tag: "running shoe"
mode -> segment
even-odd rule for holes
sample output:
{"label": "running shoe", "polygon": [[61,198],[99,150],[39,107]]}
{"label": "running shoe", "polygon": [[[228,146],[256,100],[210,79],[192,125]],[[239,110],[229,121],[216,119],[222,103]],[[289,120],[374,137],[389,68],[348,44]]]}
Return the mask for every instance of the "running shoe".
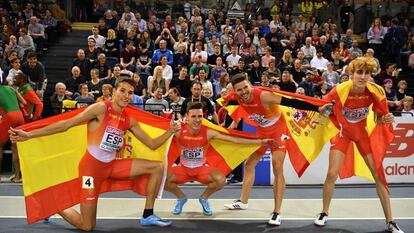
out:
{"label": "running shoe", "polygon": [[47,217],[49,218],[45,218],[43,221],[43,223],[48,224],[52,222],[51,217]]}
{"label": "running shoe", "polygon": [[188,199],[186,198],[178,198],[177,201],[176,205],[172,213],[175,215],[177,215],[181,214],[184,204],[186,203]]}
{"label": "running shoe", "polygon": [[281,224],[281,218],[279,214],[280,213],[273,212],[271,217],[268,222],[269,225],[276,226],[280,226]]}
{"label": "running shoe", "polygon": [[316,226],[323,227],[325,226],[327,221],[328,215],[326,213],[322,212],[323,213],[318,214],[316,220],[315,218],[314,223]]}
{"label": "running shoe", "polygon": [[152,214],[154,215],[151,215],[146,218],[141,218],[140,220],[140,224],[144,226],[158,226],[163,227],[170,226],[172,223],[172,221],[168,220],[164,220],[157,216],[158,215]]}
{"label": "running shoe", "polygon": [[244,210],[248,209],[248,204],[243,203],[239,200],[235,200],[230,204],[224,204],[224,207],[230,210]]}
{"label": "running shoe", "polygon": [[386,231],[393,233],[404,233],[394,221],[389,221],[391,222],[388,222],[386,227]]}
{"label": "running shoe", "polygon": [[203,210],[203,214],[207,216],[211,216],[212,215],[212,211],[210,207],[210,205],[208,201],[208,199],[205,199],[199,198],[199,201],[202,206]]}

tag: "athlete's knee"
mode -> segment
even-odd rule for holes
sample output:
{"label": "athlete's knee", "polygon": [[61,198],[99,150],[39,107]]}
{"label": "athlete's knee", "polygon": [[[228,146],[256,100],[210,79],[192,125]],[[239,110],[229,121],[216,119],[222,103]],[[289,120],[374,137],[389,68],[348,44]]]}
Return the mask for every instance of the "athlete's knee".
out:
{"label": "athlete's knee", "polygon": [[326,181],[329,182],[335,182],[337,180],[339,173],[338,171],[331,170],[329,171],[328,172],[326,177]]}
{"label": "athlete's knee", "polygon": [[225,186],[226,182],[226,177],[222,176],[218,177],[216,180],[217,188],[221,189]]}
{"label": "athlete's knee", "polygon": [[163,163],[159,162],[154,162],[153,168],[151,169],[153,172],[154,173],[162,173],[164,171],[164,167]]}
{"label": "athlete's knee", "polygon": [[95,226],[95,224],[89,223],[88,224],[84,224],[81,228],[81,230],[89,232],[94,230]]}

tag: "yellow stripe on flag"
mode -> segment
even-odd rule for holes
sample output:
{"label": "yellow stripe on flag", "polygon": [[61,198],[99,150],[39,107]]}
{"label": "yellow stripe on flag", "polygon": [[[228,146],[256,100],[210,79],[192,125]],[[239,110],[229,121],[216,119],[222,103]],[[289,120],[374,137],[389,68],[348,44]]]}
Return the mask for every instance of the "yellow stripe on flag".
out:
{"label": "yellow stripe on flag", "polygon": [[[25,196],[28,196],[34,193],[54,185],[74,179],[78,177],[78,164],[81,158],[84,154],[86,150],[86,125],[84,124],[71,128],[66,132],[32,139],[24,142],[18,142],[17,144],[20,158],[21,167],[24,168],[23,181],[24,185],[23,186]],[[48,174],[60,174],[55,176],[51,176]]]}

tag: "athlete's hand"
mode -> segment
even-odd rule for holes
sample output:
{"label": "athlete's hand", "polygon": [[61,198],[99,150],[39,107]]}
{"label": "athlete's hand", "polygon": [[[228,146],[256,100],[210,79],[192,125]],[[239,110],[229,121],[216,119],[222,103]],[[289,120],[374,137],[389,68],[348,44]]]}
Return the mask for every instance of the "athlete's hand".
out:
{"label": "athlete's hand", "polygon": [[319,113],[320,113],[325,116],[328,116],[332,114],[333,110],[333,103],[328,103],[318,108]]}
{"label": "athlete's hand", "polygon": [[181,127],[181,122],[177,120],[173,120],[173,118],[170,122],[170,128],[169,130],[174,134],[178,133],[179,131],[180,133]]}
{"label": "athlete's hand", "polygon": [[261,144],[268,147],[273,148],[277,147],[278,145],[277,141],[273,139],[261,139]]}
{"label": "athlete's hand", "polygon": [[394,115],[391,113],[387,113],[387,114],[382,116],[381,118],[381,122],[380,123],[384,124],[388,124],[393,122],[394,120]]}
{"label": "athlete's hand", "polygon": [[25,141],[29,139],[30,139],[30,135],[26,132],[22,130],[13,129],[11,126],[10,129],[8,131],[10,138],[10,139],[12,142],[13,143],[20,141]]}

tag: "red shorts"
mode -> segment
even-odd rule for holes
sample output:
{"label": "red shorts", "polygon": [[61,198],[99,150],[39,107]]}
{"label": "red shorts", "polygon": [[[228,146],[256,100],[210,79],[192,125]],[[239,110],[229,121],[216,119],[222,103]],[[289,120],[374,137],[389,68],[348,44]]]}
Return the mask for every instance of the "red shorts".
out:
{"label": "red shorts", "polygon": [[19,110],[15,110],[17,111],[12,111],[4,115],[3,116],[2,120],[0,122],[0,145],[4,145],[9,139],[9,135],[8,131],[10,127],[16,127],[20,125],[24,124],[24,120],[22,112]]}
{"label": "red shorts", "polygon": [[106,163],[100,161],[95,158],[87,151],[81,160],[79,164],[79,175],[81,183],[81,194],[80,203],[97,203],[98,198],[102,182],[109,179],[121,179],[125,180],[130,178],[132,163],[132,159],[113,160],[113,161]]}
{"label": "red shorts", "polygon": [[[281,140],[282,135],[289,135],[288,132],[288,128],[287,128],[283,118],[281,117],[275,124],[269,127],[264,128],[262,127],[257,127],[257,132],[256,132],[260,138],[265,138],[274,139],[277,143],[280,146],[270,148],[272,152],[277,151],[286,152],[286,148],[284,145],[285,143]],[[267,146],[263,146],[256,150],[256,153],[261,154],[265,154],[267,149]]]}
{"label": "red shorts", "polygon": [[345,135],[341,135],[343,136],[341,138],[339,133],[333,138],[331,140],[331,145],[330,150],[338,150],[345,154],[346,154],[348,149],[351,144],[351,142],[354,142],[362,156],[365,156],[372,153],[370,146],[370,142],[369,139],[368,134],[365,129],[361,130],[356,130],[360,132],[356,132],[354,133],[358,133],[359,137],[356,141],[351,139]]}
{"label": "red shorts", "polygon": [[174,174],[176,178],[176,183],[178,184],[182,184],[191,181],[197,181],[203,184],[207,184],[209,183],[208,176],[215,168],[212,167],[207,164],[204,164],[203,166],[195,168],[188,168],[182,165],[182,164],[178,164],[180,165],[174,166],[171,169]]}

